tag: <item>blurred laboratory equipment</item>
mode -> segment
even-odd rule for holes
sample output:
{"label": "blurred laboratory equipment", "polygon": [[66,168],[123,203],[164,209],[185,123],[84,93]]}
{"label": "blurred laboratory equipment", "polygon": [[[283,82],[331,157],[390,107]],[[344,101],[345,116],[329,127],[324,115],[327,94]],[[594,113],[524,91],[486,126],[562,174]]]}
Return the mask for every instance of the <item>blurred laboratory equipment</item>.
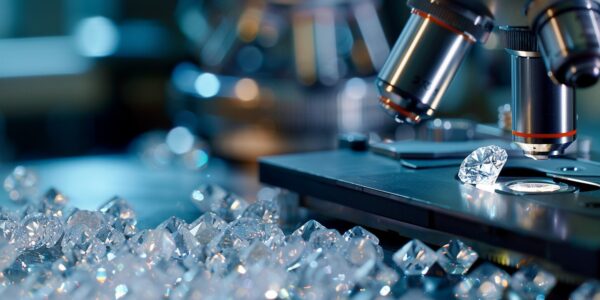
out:
{"label": "blurred laboratory equipment", "polygon": [[382,66],[389,52],[389,46],[378,13],[379,1],[368,0],[318,1],[200,1],[179,1],[177,16],[180,28],[189,41],[191,53],[197,63],[181,62],[172,73],[169,109],[177,125],[184,125],[194,129],[211,142],[213,150],[219,155],[244,161],[266,154],[327,148],[334,146],[337,133],[351,131],[392,130],[395,125],[385,118],[376,101],[372,77]]}

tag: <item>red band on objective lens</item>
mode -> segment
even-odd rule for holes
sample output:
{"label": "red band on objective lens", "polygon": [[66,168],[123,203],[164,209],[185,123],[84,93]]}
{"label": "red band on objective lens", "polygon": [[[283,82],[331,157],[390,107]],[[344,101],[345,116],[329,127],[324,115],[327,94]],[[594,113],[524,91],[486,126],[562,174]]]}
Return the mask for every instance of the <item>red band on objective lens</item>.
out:
{"label": "red band on objective lens", "polygon": [[512,134],[518,137],[529,138],[547,139],[560,138],[572,136],[576,135],[577,130],[573,130],[568,132],[562,133],[524,133],[516,131],[512,131]]}
{"label": "red band on objective lens", "polygon": [[385,105],[389,106],[402,115],[414,121],[415,122],[417,122],[417,115],[413,113],[406,110],[400,106],[391,101],[388,97],[380,96],[380,101]]}
{"label": "red band on objective lens", "polygon": [[448,24],[441,20],[422,11],[416,9],[412,9],[412,13],[429,20],[438,25],[456,34],[465,37],[469,42],[474,43],[475,41],[473,38],[463,32]]}

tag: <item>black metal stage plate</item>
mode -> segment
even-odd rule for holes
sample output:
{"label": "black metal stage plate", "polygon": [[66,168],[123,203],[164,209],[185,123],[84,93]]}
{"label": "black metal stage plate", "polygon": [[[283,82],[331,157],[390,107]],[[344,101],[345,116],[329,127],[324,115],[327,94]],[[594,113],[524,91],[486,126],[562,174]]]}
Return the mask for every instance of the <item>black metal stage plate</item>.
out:
{"label": "black metal stage plate", "polygon": [[[399,161],[371,153],[343,149],[333,151],[297,154],[261,158],[259,172],[261,182],[291,190],[301,195],[304,205],[323,214],[383,230],[395,231],[404,236],[415,237],[433,244],[443,244],[449,238],[458,237],[474,243],[477,249],[490,255],[498,262],[515,265],[523,262],[519,257],[525,260],[532,258],[549,264],[566,273],[600,278],[600,191],[596,188],[580,187],[578,192],[541,195],[513,195],[480,189],[474,186],[462,184],[456,178],[458,166],[416,169],[403,167]],[[547,162],[531,162],[533,169],[556,169],[562,162],[585,171],[585,162],[570,160],[551,160]],[[519,159],[510,159],[502,174],[503,180],[513,179],[530,163]]]}

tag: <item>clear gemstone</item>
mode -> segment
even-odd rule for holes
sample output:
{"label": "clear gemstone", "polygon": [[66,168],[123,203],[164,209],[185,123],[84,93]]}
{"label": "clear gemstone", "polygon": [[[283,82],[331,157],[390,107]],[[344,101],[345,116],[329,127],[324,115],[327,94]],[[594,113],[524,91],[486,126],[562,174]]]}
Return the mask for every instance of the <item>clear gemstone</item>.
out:
{"label": "clear gemstone", "polygon": [[287,268],[297,268],[303,253],[306,247],[306,242],[300,239],[294,239],[287,242],[284,246],[280,247],[276,250],[276,259],[279,264]]}
{"label": "clear gemstone", "polygon": [[93,211],[83,210],[77,210],[67,219],[66,226],[66,230],[74,227],[78,225],[82,225],[82,229],[86,231],[87,235],[91,236],[95,236],[99,231],[108,225],[106,221],[105,216],[101,213]]}
{"label": "clear gemstone", "polygon": [[366,238],[354,238],[347,242],[346,248],[344,250],[344,255],[347,260],[353,265],[357,267],[363,267],[363,270],[358,271],[363,271],[366,275],[374,265],[379,259],[378,253],[377,252],[376,245]]}
{"label": "clear gemstone", "polygon": [[256,218],[266,223],[273,223],[275,224],[279,222],[279,207],[276,202],[263,200],[259,200],[246,208],[242,215],[242,217]]}
{"label": "clear gemstone", "polygon": [[337,230],[333,229],[323,229],[315,231],[311,235],[308,244],[312,249],[319,249],[331,251],[336,252],[340,252],[345,246],[345,242],[340,234]]}
{"label": "clear gemstone", "polygon": [[243,249],[240,255],[240,259],[244,264],[246,266],[250,266],[255,265],[259,263],[268,263],[273,256],[273,252],[266,246],[260,241],[255,241],[249,248]]}
{"label": "clear gemstone", "polygon": [[97,238],[91,235],[89,230],[84,224],[77,224],[67,230],[61,242],[61,248],[63,253],[69,260],[76,261],[98,262],[106,255],[106,246]]}
{"label": "clear gemstone", "polygon": [[505,290],[508,286],[510,279],[510,275],[496,266],[486,263],[477,268],[463,279],[454,289],[455,296],[460,299],[471,299],[492,300],[501,299]]}
{"label": "clear gemstone", "polygon": [[7,241],[3,240],[0,240],[0,272],[2,271],[11,265],[12,265],[15,260],[19,255],[19,252],[15,245],[11,244]]}
{"label": "clear gemstone", "polygon": [[590,299],[595,300],[600,299],[600,281],[595,280],[591,280],[584,283],[575,290],[570,296],[569,300],[588,300]]}
{"label": "clear gemstone", "polygon": [[177,248],[177,246],[170,233],[163,229],[156,229],[154,230],[144,230],[139,232],[129,240],[132,248],[140,257],[147,258],[154,262],[163,259],[167,259],[172,256]]}
{"label": "clear gemstone", "polygon": [[228,249],[233,249],[237,250],[248,247],[253,242],[257,240],[264,242],[270,238],[267,234],[266,230],[270,224],[265,224],[255,219],[247,218],[241,218],[229,224],[226,229],[212,240],[208,245],[208,253],[216,253]]}
{"label": "clear gemstone", "polygon": [[48,216],[38,213],[25,217],[22,221],[17,233],[17,245],[27,250],[32,250],[44,247],[53,247],[63,234],[63,227],[61,222],[56,217]]}
{"label": "clear gemstone", "polygon": [[19,216],[3,208],[0,208],[0,239],[3,239],[11,243],[14,243],[17,231],[19,227]]}
{"label": "clear gemstone", "polygon": [[437,252],[438,260],[438,264],[443,268],[446,273],[454,275],[462,275],[468,272],[469,269],[478,258],[478,254],[469,246],[459,240],[453,239],[447,244],[441,247]]}
{"label": "clear gemstone", "polygon": [[127,237],[133,236],[137,231],[136,225],[137,225],[136,213],[127,201],[121,197],[115,196],[102,205],[100,207],[98,210],[105,215],[106,215],[111,226],[120,231]]}
{"label": "clear gemstone", "polygon": [[508,158],[506,151],[498,146],[492,145],[489,146],[478,148],[465,158],[460,167],[458,175],[462,182],[468,184],[494,184]]}
{"label": "clear gemstone", "polygon": [[5,178],[3,186],[5,190],[8,194],[9,198],[13,201],[18,202],[22,202],[33,197],[37,191],[38,178],[35,172],[23,166],[18,166]]}
{"label": "clear gemstone", "polygon": [[198,241],[202,245],[206,245],[226,227],[227,227],[227,223],[221,218],[215,214],[211,212],[206,212],[201,216],[193,222],[188,227],[190,231]]}
{"label": "clear gemstone", "polygon": [[232,221],[240,218],[245,209],[248,207],[248,203],[240,197],[234,194],[229,194],[225,197],[217,200],[211,203],[211,210],[222,218],[227,221]]}
{"label": "clear gemstone", "polygon": [[68,210],[65,206],[68,201],[67,197],[56,189],[55,188],[51,188],[42,196],[38,211],[39,211],[47,215],[51,215],[62,219],[65,217]]}
{"label": "clear gemstone", "polygon": [[202,212],[206,212],[211,211],[212,203],[220,201],[226,197],[227,197],[228,193],[224,188],[218,185],[214,184],[203,184],[193,191],[191,195],[191,200]]}
{"label": "clear gemstone", "polygon": [[548,294],[551,289],[556,285],[556,277],[537,266],[529,265],[530,266],[525,266],[518,270],[512,277],[510,284],[512,289],[521,296],[527,299],[538,299],[538,297],[542,297]]}
{"label": "clear gemstone", "polygon": [[110,227],[104,227],[96,234],[96,238],[104,244],[110,251],[114,251],[119,249],[125,244],[126,238],[123,233],[114,229]]}
{"label": "clear gemstone", "polygon": [[344,232],[343,238],[347,241],[349,241],[354,238],[365,238],[369,240],[373,243],[377,245],[379,244],[379,239],[375,235],[364,228],[360,226],[356,226]]}
{"label": "clear gemstone", "polygon": [[173,254],[175,258],[181,259],[190,254],[193,249],[199,246],[199,243],[189,230],[185,221],[175,217],[170,217],[158,226],[157,225],[157,229],[163,229],[170,233],[172,238],[175,243],[175,250]]}
{"label": "clear gemstone", "polygon": [[327,229],[326,227],[322,225],[318,222],[314,220],[309,220],[304,224],[293,232],[290,237],[291,238],[300,238],[305,241],[309,241],[311,234],[316,231]]}
{"label": "clear gemstone", "polygon": [[415,239],[407,243],[393,255],[393,260],[406,275],[425,275],[433,264],[436,262],[437,256],[435,252],[419,240]]}

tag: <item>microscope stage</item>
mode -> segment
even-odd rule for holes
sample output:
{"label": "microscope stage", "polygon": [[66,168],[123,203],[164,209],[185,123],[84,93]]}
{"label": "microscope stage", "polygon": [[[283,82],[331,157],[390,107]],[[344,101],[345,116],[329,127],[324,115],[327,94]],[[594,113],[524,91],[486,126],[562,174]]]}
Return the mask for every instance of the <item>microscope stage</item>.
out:
{"label": "microscope stage", "polygon": [[[523,177],[518,174],[534,174],[536,178],[543,177],[542,182],[553,182],[552,178],[561,178],[555,185],[566,189],[550,188],[546,194],[512,194],[502,187],[485,189],[463,184],[456,177],[459,166],[444,164],[438,167],[408,168],[396,160],[369,152],[344,150],[276,156],[261,159],[259,172],[261,182],[294,191],[301,196],[303,206],[328,216],[345,220],[440,245],[457,237],[471,243],[484,256],[508,265],[516,265],[526,258],[549,264],[569,274],[600,277],[600,192],[593,182],[600,182],[600,174],[593,171],[600,166],[591,162],[563,159],[542,162],[519,158],[510,158],[498,181],[506,187],[508,182],[527,181],[532,177]],[[581,179],[563,174],[582,169]],[[525,184],[525,189],[538,187]],[[578,181],[587,183],[578,186]]]}

